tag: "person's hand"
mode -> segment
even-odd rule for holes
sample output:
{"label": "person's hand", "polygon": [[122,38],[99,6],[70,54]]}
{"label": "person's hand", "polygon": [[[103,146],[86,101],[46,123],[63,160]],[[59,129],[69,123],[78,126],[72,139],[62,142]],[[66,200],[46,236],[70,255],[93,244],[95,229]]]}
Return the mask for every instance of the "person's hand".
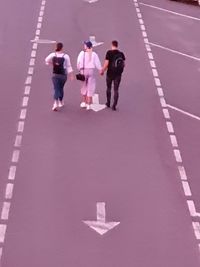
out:
{"label": "person's hand", "polygon": [[74,74],[72,72],[69,77],[70,81],[73,81],[74,79]]}
{"label": "person's hand", "polygon": [[103,77],[104,73],[104,70],[102,68],[99,72],[101,76],[102,75]]}

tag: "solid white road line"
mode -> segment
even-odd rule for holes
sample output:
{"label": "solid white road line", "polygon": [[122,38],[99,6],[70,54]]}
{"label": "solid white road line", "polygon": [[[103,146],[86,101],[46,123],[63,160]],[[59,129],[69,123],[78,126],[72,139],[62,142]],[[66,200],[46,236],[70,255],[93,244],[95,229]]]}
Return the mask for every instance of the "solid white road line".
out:
{"label": "solid white road line", "polygon": [[186,54],[170,48],[157,44],[150,42],[149,43],[150,45],[156,47],[157,47],[164,50],[180,55],[194,60],[199,61],[200,61],[200,58]]}
{"label": "solid white road line", "polygon": [[195,17],[191,16],[176,12],[166,9],[151,5],[141,2],[140,1],[140,5],[141,5],[155,9],[169,13],[179,16],[186,18],[192,19],[193,20],[200,21],[200,18]]}
{"label": "solid white road line", "polygon": [[168,107],[181,113],[188,116],[197,120],[200,120],[200,117],[197,116],[183,110],[168,104],[167,105]]}

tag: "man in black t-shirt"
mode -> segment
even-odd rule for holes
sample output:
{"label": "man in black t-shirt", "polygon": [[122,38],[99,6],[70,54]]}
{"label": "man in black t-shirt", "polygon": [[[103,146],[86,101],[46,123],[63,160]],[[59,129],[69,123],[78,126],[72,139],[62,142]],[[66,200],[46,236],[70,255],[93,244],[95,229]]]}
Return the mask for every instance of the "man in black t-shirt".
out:
{"label": "man in black t-shirt", "polygon": [[107,94],[107,100],[106,105],[109,109],[111,102],[111,94],[112,82],[114,85],[114,101],[112,107],[113,110],[116,110],[117,102],[118,104],[119,92],[119,87],[121,80],[122,73],[124,69],[125,63],[125,58],[124,54],[120,51],[118,49],[118,43],[115,39],[115,41],[112,41],[111,50],[108,50],[106,54],[104,65],[101,72],[102,76],[107,69],[106,81],[107,87],[106,96]]}

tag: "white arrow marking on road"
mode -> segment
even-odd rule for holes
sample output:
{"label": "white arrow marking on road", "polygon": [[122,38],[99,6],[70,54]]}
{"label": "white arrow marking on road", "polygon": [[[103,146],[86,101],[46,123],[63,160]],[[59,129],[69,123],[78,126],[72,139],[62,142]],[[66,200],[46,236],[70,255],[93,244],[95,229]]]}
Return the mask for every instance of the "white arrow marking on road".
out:
{"label": "white arrow marking on road", "polygon": [[93,99],[93,104],[91,104],[91,109],[96,112],[100,111],[106,108],[106,105],[102,104],[99,104],[99,95],[98,94],[94,94]]}
{"label": "white arrow marking on road", "polygon": [[98,42],[96,41],[96,37],[94,36],[89,36],[89,40],[92,42],[93,46],[94,47],[99,46],[105,43],[103,42]]}
{"label": "white arrow marking on road", "polygon": [[121,223],[119,222],[106,222],[106,216],[105,207],[105,203],[103,202],[97,202],[97,220],[95,221],[82,221],[86,224],[91,228],[101,235],[102,235],[106,233],[110,230],[114,228],[115,227]]}

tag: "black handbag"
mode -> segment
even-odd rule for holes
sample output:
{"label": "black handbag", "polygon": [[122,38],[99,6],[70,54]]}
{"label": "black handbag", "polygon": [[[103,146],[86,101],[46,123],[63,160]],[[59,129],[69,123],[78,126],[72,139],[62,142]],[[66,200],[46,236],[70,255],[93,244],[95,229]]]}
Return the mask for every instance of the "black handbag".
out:
{"label": "black handbag", "polygon": [[76,79],[81,81],[85,81],[85,75],[80,73],[79,73],[77,74],[76,75]]}
{"label": "black handbag", "polygon": [[79,72],[80,73],[76,74],[76,79],[81,81],[85,81],[86,79],[84,73],[85,57],[85,53],[84,51],[83,65],[83,74]]}

